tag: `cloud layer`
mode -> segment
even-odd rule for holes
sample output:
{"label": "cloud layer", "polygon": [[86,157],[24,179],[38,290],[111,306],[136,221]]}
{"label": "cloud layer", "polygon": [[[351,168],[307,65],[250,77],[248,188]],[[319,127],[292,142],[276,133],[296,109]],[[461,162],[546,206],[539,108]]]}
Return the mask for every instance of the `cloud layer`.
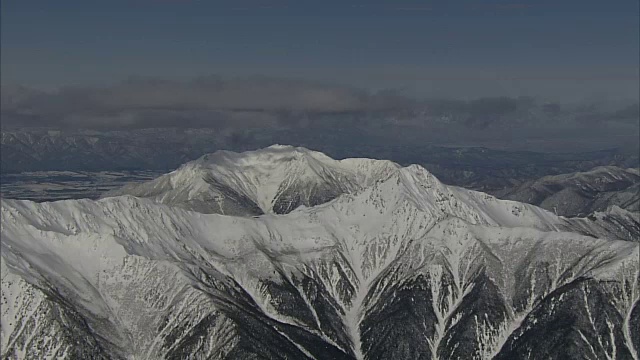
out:
{"label": "cloud layer", "polygon": [[474,145],[521,148],[526,143],[555,149],[570,148],[576,143],[593,144],[594,148],[615,147],[621,144],[638,147],[639,118],[638,104],[615,104],[602,100],[578,104],[545,103],[530,97],[488,97],[471,100],[447,99],[412,99],[392,91],[369,92],[354,88],[306,81],[263,77],[227,78],[209,76],[187,81],[176,81],[153,78],[133,78],[109,87],[67,87],[52,91],[42,91],[19,86],[3,87],[1,101],[2,128],[31,127],[101,129],[105,130],[168,127],[177,128],[209,128],[222,131],[240,142],[246,142],[246,132],[292,131],[300,136],[320,136],[337,132],[377,141],[430,143],[458,145]]}
{"label": "cloud layer", "polygon": [[358,89],[303,81],[262,77],[227,79],[211,76],[183,82],[151,78],[134,78],[110,87],[94,88],[67,87],[51,92],[46,92],[20,87],[5,87],[2,92],[2,118],[5,123],[17,126],[61,126],[110,128],[175,126],[182,127],[210,127],[227,126],[235,123],[250,124],[254,122],[269,124],[276,120],[276,114],[293,112],[317,114],[391,110],[410,106],[410,100],[387,92],[372,94]]}

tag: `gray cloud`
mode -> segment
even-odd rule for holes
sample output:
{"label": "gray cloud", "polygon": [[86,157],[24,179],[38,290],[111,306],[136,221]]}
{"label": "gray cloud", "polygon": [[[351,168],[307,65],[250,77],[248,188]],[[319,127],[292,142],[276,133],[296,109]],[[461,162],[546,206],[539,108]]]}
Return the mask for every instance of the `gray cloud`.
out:
{"label": "gray cloud", "polygon": [[411,99],[395,91],[369,92],[355,88],[305,81],[262,77],[226,78],[212,76],[186,81],[172,81],[154,78],[133,78],[109,87],[67,87],[52,91],[42,91],[18,86],[3,87],[1,97],[2,128],[15,127],[84,128],[95,129],[126,129],[164,127],[181,128],[212,128],[234,146],[245,145],[249,148],[259,138],[263,140],[282,130],[290,137],[318,137],[332,141],[341,136],[346,138],[338,141],[385,141],[393,143],[432,143],[442,145],[467,145],[524,149],[533,146],[537,151],[540,143],[552,150],[571,149],[580,142],[586,148],[616,147],[621,144],[636,148],[639,123],[638,104],[616,104],[602,98],[585,103],[544,102],[528,97],[487,97],[471,100],[449,99]]}
{"label": "gray cloud", "polygon": [[427,115],[436,120],[445,118],[450,122],[475,130],[482,129],[486,129],[497,126],[503,126],[516,123],[520,123],[527,118],[527,113],[534,109],[540,109],[540,114],[536,115],[537,119],[536,121],[540,123],[547,121],[548,117],[543,110],[547,105],[543,103],[539,103],[532,98],[526,97],[519,97],[515,98],[507,97],[485,97],[472,100],[452,100],[450,99],[426,101]]}
{"label": "gray cloud", "polygon": [[282,113],[307,113],[316,114],[391,110],[406,107],[412,101],[390,92],[369,93],[360,89],[296,80],[254,77],[226,79],[209,75],[186,82],[172,81],[154,78],[133,78],[110,87],[64,87],[50,93],[22,87],[7,87],[2,89],[2,119],[5,124],[27,126],[67,126],[112,128],[176,126],[183,127],[211,127],[226,126],[234,123],[267,125],[276,123],[276,115]]}
{"label": "gray cloud", "polygon": [[483,98],[471,101],[467,105],[469,115],[466,121],[467,125],[474,127],[486,128],[492,123],[500,120],[506,116],[515,113],[518,109],[519,103],[518,99],[503,97],[497,97],[495,98]]}
{"label": "gray cloud", "polygon": [[640,103],[635,103],[637,104],[632,104],[621,109],[614,111],[611,115],[611,119],[616,120],[632,122],[638,122],[638,119],[640,119]]}

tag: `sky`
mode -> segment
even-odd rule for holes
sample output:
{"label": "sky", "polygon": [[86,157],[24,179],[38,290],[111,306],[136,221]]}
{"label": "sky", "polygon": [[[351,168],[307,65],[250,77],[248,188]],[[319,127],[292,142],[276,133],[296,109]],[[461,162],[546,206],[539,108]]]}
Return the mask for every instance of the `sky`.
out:
{"label": "sky", "polygon": [[231,77],[261,75],[330,83],[371,90],[392,89],[414,96],[468,98],[487,96],[532,96],[568,101],[599,98],[634,100],[638,97],[639,61],[639,13],[637,0],[595,1],[363,1],[251,0],[217,1],[181,0],[74,1],[68,0],[4,0],[2,4],[2,83],[47,89],[69,86],[109,86],[131,77],[148,77],[182,80],[212,75]]}
{"label": "sky", "polygon": [[302,136],[340,131],[388,143],[429,143],[460,146],[474,145],[501,148],[568,151],[620,147],[637,150],[640,131],[639,96],[640,31],[639,0],[593,1],[414,1],[202,0],[55,0],[4,0],[2,4],[0,120],[2,128],[133,129],[161,127],[209,128],[239,136],[291,131]]}

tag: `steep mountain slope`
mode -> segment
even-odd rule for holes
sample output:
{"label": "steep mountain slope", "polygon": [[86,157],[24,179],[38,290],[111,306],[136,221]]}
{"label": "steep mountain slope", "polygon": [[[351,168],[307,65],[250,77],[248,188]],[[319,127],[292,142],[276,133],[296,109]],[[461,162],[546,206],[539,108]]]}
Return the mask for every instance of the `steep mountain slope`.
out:
{"label": "steep mountain slope", "polygon": [[567,219],[571,230],[587,235],[600,238],[618,239],[630,241],[640,242],[640,212],[631,212],[614,205],[602,212],[595,212],[584,218],[575,218]]}
{"label": "steep mountain slope", "polygon": [[400,166],[388,161],[365,159],[354,159],[334,160],[319,152],[288,146],[275,145],[264,149],[241,153],[222,151],[207,155],[184,165],[177,170],[151,181],[133,185],[107,193],[106,197],[126,194],[141,197],[150,198],[157,202],[206,213],[217,213],[231,215],[257,215],[267,213],[287,213],[302,205],[313,206],[324,203],[340,195],[361,189],[386,178]]}
{"label": "steep mountain slope", "polygon": [[543,177],[537,180],[527,182],[513,189],[495,193],[500,198],[530,203],[565,216],[584,216],[596,211],[601,212],[612,206],[616,206],[634,212],[640,211],[640,172],[634,168],[625,169],[613,166],[596,167],[589,171]]}
{"label": "steep mountain slope", "polygon": [[582,359],[587,358],[638,359],[640,318],[639,243],[597,239],[563,231],[576,225],[532,205],[500,200],[485,194],[444,185],[418,165],[394,171],[385,179],[316,207],[303,207],[284,215],[269,214],[257,217],[239,217],[197,213],[130,196],[36,204],[28,201],[2,200],[2,357],[53,358],[120,358],[149,359],[165,358],[374,359]]}

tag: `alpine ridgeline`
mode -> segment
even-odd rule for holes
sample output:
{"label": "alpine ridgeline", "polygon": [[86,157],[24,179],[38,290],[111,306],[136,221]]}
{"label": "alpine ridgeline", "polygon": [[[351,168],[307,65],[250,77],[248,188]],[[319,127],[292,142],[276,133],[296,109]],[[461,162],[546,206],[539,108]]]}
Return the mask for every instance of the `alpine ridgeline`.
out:
{"label": "alpine ridgeline", "polygon": [[104,196],[131,195],[153,199],[158,202],[204,213],[216,213],[228,215],[258,215],[270,213],[285,214],[300,206],[315,206],[331,200],[340,195],[358,190],[371,185],[377,181],[384,180],[400,166],[390,161],[363,159],[354,159],[334,160],[322,153],[302,148],[295,148],[288,146],[274,145],[265,149],[240,154],[228,151],[218,151],[185,164],[175,171],[148,182],[127,186],[119,190],[109,192]]}
{"label": "alpine ridgeline", "polygon": [[504,199],[526,202],[539,206],[563,216],[584,216],[596,212],[603,212],[613,206],[632,212],[640,212],[640,170],[633,168],[626,169],[613,166],[601,166],[586,172],[580,172],[542,177],[536,180],[526,182],[516,188],[503,190],[494,194]]}
{"label": "alpine ridgeline", "polygon": [[139,196],[123,195],[97,200],[72,200],[44,203],[2,199],[2,254],[1,342],[3,358],[157,359],[553,359],[639,359],[640,325],[639,243],[612,239],[606,228],[585,219],[567,219],[537,207],[445,185],[419,166],[400,167],[392,163],[363,159],[334,160],[306,149],[279,146],[242,154],[220,152],[188,164],[157,180],[123,190]]}

